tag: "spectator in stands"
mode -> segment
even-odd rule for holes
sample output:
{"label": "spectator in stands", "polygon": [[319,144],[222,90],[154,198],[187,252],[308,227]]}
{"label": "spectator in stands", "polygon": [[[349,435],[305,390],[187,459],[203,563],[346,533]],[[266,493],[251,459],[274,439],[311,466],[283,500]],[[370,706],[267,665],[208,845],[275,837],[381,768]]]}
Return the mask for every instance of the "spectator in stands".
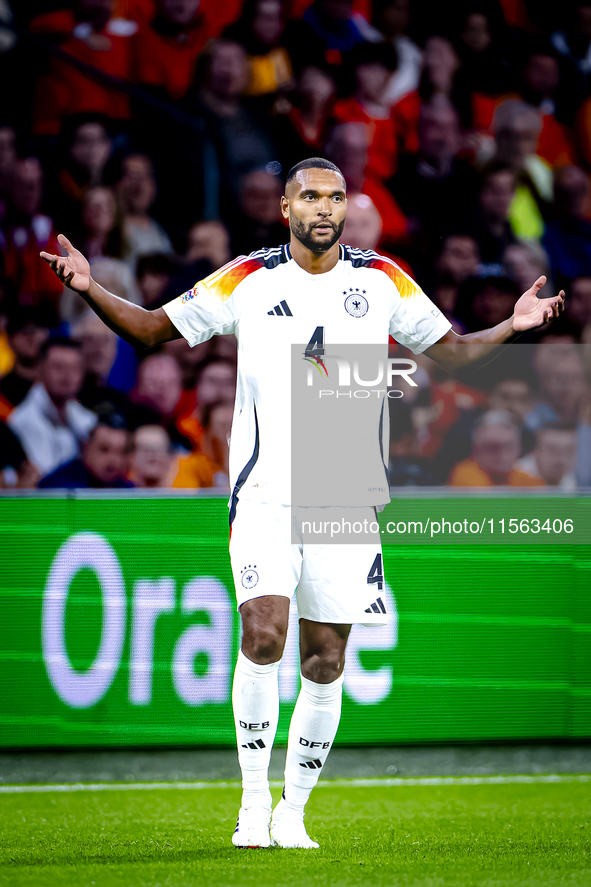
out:
{"label": "spectator in stands", "polygon": [[419,456],[416,430],[413,426],[411,408],[401,401],[389,400],[390,422],[389,469],[389,480],[390,486],[430,486],[435,485],[435,480],[430,470],[428,461]]}
{"label": "spectator in stands", "polygon": [[202,363],[198,377],[196,392],[200,421],[203,422],[203,412],[207,406],[217,401],[222,401],[226,403],[234,403],[236,387],[236,366],[234,362],[224,357],[214,355]]}
{"label": "spectator in stands", "polygon": [[[77,0],[73,9],[64,9],[37,16],[30,25],[32,31],[46,38],[59,42],[62,51],[76,60],[91,66],[106,75],[124,80],[130,80],[132,72],[131,57],[131,39],[138,26],[133,22],[114,17],[114,0]],[[50,63],[49,72],[38,79],[33,112],[35,135],[57,136],[65,116],[80,113],[98,113],[117,120],[127,120],[129,116],[129,101],[125,93],[102,84],[100,80],[84,73],[62,58],[53,58]]]}
{"label": "spectator in stands", "polygon": [[550,255],[557,277],[561,280],[589,273],[591,265],[591,224],[589,220],[591,189],[588,175],[578,166],[564,166],[556,172],[554,186],[554,217],[548,224],[543,244]]}
{"label": "spectator in stands", "polygon": [[530,476],[541,480],[548,486],[555,487],[567,492],[574,492],[577,486],[575,474],[577,451],[577,432],[575,426],[562,426],[558,424],[548,424],[540,427],[536,434],[536,447],[532,453],[518,460],[516,467]]}
{"label": "spectator in stands", "polygon": [[202,412],[203,433],[200,451],[180,460],[178,473],[174,481],[174,487],[200,488],[205,487],[229,487],[229,442],[233,413],[233,405],[226,400],[217,400],[208,403]]}
{"label": "spectator in stands", "polygon": [[197,262],[205,260],[209,262],[212,272],[220,268],[231,260],[230,239],[228,231],[222,222],[218,220],[198,222],[192,226],[187,235],[187,247],[184,259],[187,265],[190,266]]}
{"label": "spectator in stands", "polygon": [[177,408],[180,404],[182,392],[182,380],[179,366],[172,356],[164,352],[160,352],[148,356],[143,359],[138,368],[136,384],[132,396],[133,401],[140,409],[136,412],[138,416],[133,425],[148,424],[161,424],[167,431],[176,450],[190,452],[194,442],[182,433],[177,424]]}
{"label": "spectator in stands", "polygon": [[536,347],[533,364],[539,380],[539,399],[526,416],[526,425],[533,431],[548,423],[576,424],[585,392],[585,380],[581,356],[577,348],[570,345],[542,343]]}
{"label": "spectator in stands", "polygon": [[[193,225],[186,236],[186,250],[184,258],[184,264],[177,265],[175,274],[170,276],[169,283],[159,299],[151,302],[151,307],[158,307],[190,289],[199,281],[209,276],[213,272],[230,261],[233,255],[230,249],[230,239],[228,229],[220,220],[208,222],[200,222]],[[155,269],[152,283],[156,284]],[[153,257],[159,259],[160,264],[165,257]]]}
{"label": "spectator in stands", "polygon": [[98,257],[91,261],[91,271],[93,279],[102,286],[121,298],[139,304],[140,300],[133,277],[129,269],[124,263],[109,257]]}
{"label": "spectator in stands", "polygon": [[[538,279],[542,275],[547,276],[547,282],[539,292],[542,294],[540,298],[546,297],[547,293],[553,290],[550,268],[550,260],[544,249],[538,244],[534,242],[516,242],[505,247],[502,258],[502,266],[504,274],[515,282],[520,292],[524,292],[531,286],[531,282]],[[571,294],[569,289],[569,297],[568,301],[570,301]]]}
{"label": "spectator in stands", "polygon": [[375,32],[361,16],[355,15],[352,11],[352,0],[314,0],[305,13],[302,21],[291,22],[287,29],[285,41],[296,69],[300,69],[313,58],[333,66],[338,66],[342,63],[343,55],[368,38],[375,36]]}
{"label": "spectator in stands", "polygon": [[0,489],[31,489],[36,488],[40,475],[38,470],[29,460],[18,438],[4,422],[0,421]]}
{"label": "spectator in stands", "polygon": [[288,230],[282,220],[280,205],[283,188],[280,178],[263,170],[254,170],[240,180],[240,212],[234,213],[231,232],[232,240],[232,252],[236,255],[247,255],[256,249],[273,247],[283,245],[289,238]]}
{"label": "spectator in stands", "polygon": [[152,489],[170,487],[176,473],[176,463],[168,433],[161,425],[143,425],[136,429],[133,440],[133,452],[131,462],[130,477],[135,487]]}
{"label": "spectator in stands", "polygon": [[452,324],[454,330],[460,334],[466,333],[466,327],[456,316],[456,309],[460,286],[467,280],[473,277],[478,273],[480,266],[480,254],[478,244],[472,235],[468,233],[457,232],[448,235],[443,239],[441,251],[434,264],[434,278],[428,290],[437,304],[445,313]]}
{"label": "spectator in stands", "polygon": [[457,112],[446,97],[440,96],[422,104],[419,119],[419,150],[418,155],[401,160],[399,170],[389,183],[389,187],[413,229],[416,248],[423,254],[432,255],[440,238],[450,231],[461,228],[472,209],[472,194],[476,191],[477,179],[476,174],[468,162],[457,158],[461,143],[460,121]]}
{"label": "spectator in stands", "polygon": [[375,249],[381,238],[382,232],[382,221],[380,215],[371,198],[364,194],[356,194],[348,198],[347,216],[342,241],[351,246],[366,250]]}
{"label": "spectator in stands", "polygon": [[15,358],[12,370],[0,379],[0,393],[12,407],[18,406],[25,398],[38,376],[38,368],[41,349],[48,336],[49,328],[57,323],[43,308],[18,308],[9,316],[7,328],[9,343]]}
{"label": "spectator in stands", "polygon": [[246,0],[240,19],[226,31],[226,36],[241,43],[247,52],[249,72],[246,94],[255,97],[275,94],[279,91],[289,89],[293,84],[293,70],[289,52],[281,43],[285,27],[283,0]]}
{"label": "spectator in stands", "polygon": [[222,197],[220,205],[224,208],[228,199],[234,205],[238,198],[240,177],[277,159],[277,153],[272,136],[270,119],[255,112],[244,99],[243,95],[248,79],[248,70],[246,54],[242,45],[234,41],[221,39],[214,42],[210,49],[202,54],[201,87],[198,94],[198,101],[191,104],[196,113],[204,115],[214,135],[219,173],[223,179],[220,183]]}
{"label": "spectator in stands", "polygon": [[57,174],[49,184],[49,197],[56,210],[56,221],[60,228],[69,228],[74,220],[80,218],[84,197],[88,190],[105,184],[105,170],[112,152],[113,144],[107,125],[106,118],[89,115],[76,115],[67,119],[64,123],[60,136],[59,166]]}
{"label": "spectator in stands", "polygon": [[468,279],[460,288],[456,307],[457,316],[464,322],[469,331],[492,327],[511,317],[515,303],[522,293],[512,279],[490,276],[489,277]]}
{"label": "spectator in stands", "polygon": [[470,123],[470,92],[465,90],[460,94],[458,90],[458,75],[460,68],[460,60],[451,42],[436,32],[425,40],[421,77],[418,89],[402,98],[394,108],[401,149],[408,154],[415,154],[419,149],[419,125],[422,105],[434,102],[442,106],[448,104],[455,108],[465,127]]}
{"label": "spectator in stands", "polygon": [[591,322],[591,273],[590,275],[577,277],[570,284],[566,309],[566,317],[578,328],[580,335]]}
{"label": "spectator in stands", "polygon": [[513,99],[508,99],[500,104],[495,111],[493,125],[497,149],[495,159],[511,167],[516,177],[516,191],[510,208],[510,219],[513,232],[519,238],[540,240],[544,233],[544,220],[549,203],[552,199],[552,167],[536,153],[538,140],[542,129],[542,116],[539,110],[524,102]]}
{"label": "spectator in stands", "polygon": [[458,232],[447,235],[444,239],[440,253],[436,263],[436,270],[438,274],[449,275],[455,284],[459,285],[477,274],[480,262],[480,254],[478,244],[471,234]]}
{"label": "spectator in stands", "polygon": [[165,230],[149,213],[156,197],[156,182],[152,162],[145,154],[130,154],[122,161],[122,173],[116,188],[117,195],[123,218],[122,225],[124,241],[124,257],[135,274],[138,257],[152,253],[169,254],[173,252],[172,245]]}
{"label": "spectator in stands", "polygon": [[451,486],[484,487],[499,486],[538,486],[544,483],[538,479],[532,478],[524,472],[517,469],[516,464],[521,452],[521,437],[520,428],[512,414],[503,411],[491,410],[483,415],[475,424],[472,435],[472,453],[471,457],[456,464],[452,470],[447,484]]}
{"label": "spectator in stands", "polygon": [[[110,257],[98,256],[90,261],[91,273],[94,280],[110,292],[136,304],[140,304],[140,295],[136,287],[134,279],[128,266],[122,260]],[[72,322],[78,317],[85,312],[86,308],[84,301],[79,298],[70,290],[66,288],[60,302],[60,314],[62,319]],[[131,345],[124,344],[131,349]]]}
{"label": "spectator in stands", "polygon": [[81,457],[73,459],[45,476],[39,483],[39,489],[106,488],[128,488],[134,486],[126,477],[129,464],[129,434],[123,417],[114,412],[101,417],[97,423],[91,430],[82,448]]}
{"label": "spectator in stands", "polygon": [[576,163],[576,152],[571,129],[559,121],[556,116],[557,108],[556,104],[560,83],[560,65],[555,53],[551,48],[542,45],[534,48],[526,58],[520,90],[521,96],[525,102],[539,109],[542,115],[542,127],[537,146],[537,154],[543,158],[554,167]]}
{"label": "spectator in stands", "polygon": [[4,218],[7,212],[12,188],[12,181],[17,160],[16,143],[16,132],[14,127],[4,123],[0,123],[0,227],[2,226]]}
{"label": "spectator in stands", "polygon": [[111,189],[103,186],[97,186],[89,189],[84,196],[81,215],[82,229],[79,236],[74,238],[81,244],[80,248],[90,261],[99,257],[108,257],[120,259],[123,253],[124,247],[121,224],[118,214],[116,199]]}
{"label": "spectator in stands", "polygon": [[489,409],[496,411],[500,410],[512,413],[521,425],[525,424],[526,418],[534,404],[534,397],[532,388],[527,379],[515,375],[506,377],[496,382],[490,392],[488,398]]}
{"label": "spectator in stands", "polygon": [[74,340],[80,342],[85,370],[84,382],[77,399],[90,410],[101,412],[110,407],[125,416],[129,408],[127,397],[108,382],[117,357],[118,336],[106,326],[94,312],[88,310],[71,325],[71,332]]}
{"label": "spectator in stands", "polygon": [[500,273],[503,252],[506,247],[517,242],[509,220],[510,209],[515,195],[516,183],[515,173],[507,164],[492,160],[482,171],[478,200],[478,207],[468,226],[478,242],[482,262],[489,267],[489,273]]}
{"label": "spectator in stands", "polygon": [[341,170],[346,179],[349,201],[357,194],[368,196],[376,207],[382,220],[382,242],[386,245],[404,243],[406,239],[407,225],[406,217],[388,189],[377,180],[366,176],[368,157],[368,134],[364,124],[352,122],[339,124],[335,126],[329,136],[326,147],[326,154]]}
{"label": "spectator in stands", "polygon": [[459,39],[455,42],[462,65],[462,79],[469,83],[471,90],[489,95],[498,95],[506,91],[510,85],[510,71],[508,62],[503,53],[503,45],[507,46],[499,33],[498,24],[498,17],[491,16],[491,5],[469,4],[461,19],[459,26]]}
{"label": "spectator in stands", "polygon": [[[293,154],[298,154],[301,160],[307,153],[321,155],[323,146],[327,137],[327,121],[336,91],[336,84],[327,67],[323,67],[319,61],[318,64],[307,63],[298,74],[295,90],[290,95],[291,108],[289,114],[289,121],[296,137]],[[285,140],[289,139],[288,133]]]}
{"label": "spectator in stands", "polygon": [[201,0],[155,0],[156,15],[151,21],[143,25],[134,39],[134,58],[135,78],[143,87],[148,88],[160,97],[178,101],[186,96],[193,79],[197,57],[209,39],[219,35],[223,26],[231,21],[237,3],[205,3]]}
{"label": "spectator in stands", "polygon": [[366,175],[375,177],[380,180],[387,180],[395,173],[397,166],[397,142],[396,121],[390,106],[385,103],[385,91],[390,77],[397,67],[397,57],[394,47],[389,43],[376,44],[364,43],[359,45],[346,56],[344,66],[346,71],[350,71],[354,79],[353,94],[347,98],[341,99],[335,103],[334,114],[336,122],[354,122],[363,123],[367,130],[369,148]]}
{"label": "spectator in stands", "polygon": [[[140,295],[140,303],[145,307],[152,310],[163,305],[168,299],[168,290],[178,270],[178,264],[167,254],[147,254],[138,259],[136,271],[136,282],[138,291]],[[192,279],[191,285],[196,281]]]}
{"label": "spectator in stands", "polygon": [[389,42],[393,44],[398,58],[398,66],[395,72],[391,74],[384,95],[384,102],[387,106],[391,106],[407,95],[417,90],[420,80],[422,57],[421,51],[415,42],[406,33],[410,18],[410,0],[385,0],[374,5],[374,24]]}
{"label": "spectator in stands", "polygon": [[588,93],[588,79],[591,72],[591,3],[587,0],[580,0],[567,5],[566,11],[566,21],[564,30],[557,30],[551,36],[551,43],[564,62],[562,92],[573,117],[577,106],[585,97]]}
{"label": "spectator in stands", "polygon": [[38,254],[42,249],[58,254],[60,250],[52,219],[40,212],[43,199],[44,177],[40,161],[33,156],[16,161],[13,174],[11,196],[9,207],[0,236],[0,248],[3,254],[4,274],[14,284],[19,304],[23,306],[35,306],[48,302],[57,310],[63,287],[44,262],[39,268]]}
{"label": "spectator in stands", "polygon": [[47,341],[42,349],[38,383],[34,384],[25,398],[13,411],[8,418],[8,424],[19,439],[29,459],[42,474],[46,474],[78,455],[81,446],[96,423],[96,416],[75,400],[83,384],[84,368],[80,345],[70,339],[56,337]]}

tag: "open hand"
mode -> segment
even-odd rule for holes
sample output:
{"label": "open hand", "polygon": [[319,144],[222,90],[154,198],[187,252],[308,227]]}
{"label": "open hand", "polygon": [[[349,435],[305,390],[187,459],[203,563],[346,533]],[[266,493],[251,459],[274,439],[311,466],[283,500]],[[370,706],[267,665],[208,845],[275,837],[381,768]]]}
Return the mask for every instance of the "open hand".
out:
{"label": "open hand", "polygon": [[546,323],[558,316],[564,309],[565,292],[561,290],[558,296],[541,299],[536,295],[546,282],[546,276],[541,276],[536,281],[520,298],[515,305],[513,319],[513,326],[516,331],[522,331],[533,329]]}
{"label": "open hand", "polygon": [[57,240],[67,253],[66,257],[53,255],[43,251],[39,255],[47,262],[63,284],[78,293],[83,293],[87,291],[90,285],[90,268],[88,260],[76,249],[64,235],[60,234]]}

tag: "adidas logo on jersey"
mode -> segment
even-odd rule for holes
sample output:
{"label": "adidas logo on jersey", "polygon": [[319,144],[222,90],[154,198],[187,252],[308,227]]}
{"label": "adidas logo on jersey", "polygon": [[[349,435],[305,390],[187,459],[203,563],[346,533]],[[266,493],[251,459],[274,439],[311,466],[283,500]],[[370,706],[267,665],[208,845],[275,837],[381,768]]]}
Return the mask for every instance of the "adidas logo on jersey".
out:
{"label": "adidas logo on jersey", "polygon": [[313,770],[322,768],[322,763],[318,758],[312,761],[300,762],[300,766],[304,768]]}
{"label": "adidas logo on jersey", "polygon": [[254,750],[258,750],[263,749],[266,747],[264,743],[260,738],[258,740],[241,745],[242,748]]}
{"label": "adidas logo on jersey", "polygon": [[379,597],[369,608],[365,609],[365,613],[372,613],[380,614],[378,613],[386,614],[386,609],[381,597]]}
{"label": "adidas logo on jersey", "polygon": [[286,301],[282,300],[279,305],[276,305],[272,310],[268,311],[268,315],[275,316],[286,316],[290,317],[293,316],[291,311]]}

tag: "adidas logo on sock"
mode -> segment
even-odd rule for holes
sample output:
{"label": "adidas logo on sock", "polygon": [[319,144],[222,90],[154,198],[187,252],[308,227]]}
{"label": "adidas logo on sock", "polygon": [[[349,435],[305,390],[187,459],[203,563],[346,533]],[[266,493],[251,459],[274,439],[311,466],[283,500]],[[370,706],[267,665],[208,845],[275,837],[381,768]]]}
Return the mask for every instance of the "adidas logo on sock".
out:
{"label": "adidas logo on sock", "polygon": [[257,741],[246,743],[248,744],[241,745],[242,748],[256,750],[262,749],[266,747],[264,743],[261,739],[255,740]]}
{"label": "adidas logo on sock", "polygon": [[365,609],[365,613],[372,613],[380,614],[378,613],[386,614],[386,608],[380,596],[369,608]]}
{"label": "adidas logo on sock", "polygon": [[322,768],[322,763],[318,758],[313,761],[299,762],[301,767],[313,770]]}
{"label": "adidas logo on sock", "polygon": [[286,301],[282,300],[279,305],[275,306],[273,310],[267,311],[268,315],[275,316],[286,316],[290,317],[293,316],[291,311]]}

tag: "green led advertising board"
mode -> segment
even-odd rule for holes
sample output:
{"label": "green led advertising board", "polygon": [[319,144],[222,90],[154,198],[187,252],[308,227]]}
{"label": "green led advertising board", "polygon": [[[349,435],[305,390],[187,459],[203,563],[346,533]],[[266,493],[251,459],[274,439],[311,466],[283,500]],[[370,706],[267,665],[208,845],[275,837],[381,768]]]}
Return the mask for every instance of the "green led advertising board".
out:
{"label": "green led advertising board", "polygon": [[[240,637],[228,552],[227,508],[225,498],[161,497],[1,497],[0,502],[0,540],[2,559],[0,586],[0,746],[13,747],[234,744],[230,683]],[[486,546],[464,537],[418,544],[389,539],[384,548],[385,589],[397,614],[393,624],[379,628],[353,627],[346,666],[343,716],[337,739],[340,744],[375,744],[446,741],[591,737],[591,553],[589,545],[519,540]],[[296,607],[279,676],[282,711],[277,740],[286,741],[288,724],[299,689]],[[496,514],[511,514],[518,502],[495,500]],[[591,499],[571,500],[578,514],[591,515]],[[382,525],[397,514],[395,502],[379,517]],[[423,510],[442,506],[422,501]],[[447,509],[462,505],[459,499],[446,505]]]}

